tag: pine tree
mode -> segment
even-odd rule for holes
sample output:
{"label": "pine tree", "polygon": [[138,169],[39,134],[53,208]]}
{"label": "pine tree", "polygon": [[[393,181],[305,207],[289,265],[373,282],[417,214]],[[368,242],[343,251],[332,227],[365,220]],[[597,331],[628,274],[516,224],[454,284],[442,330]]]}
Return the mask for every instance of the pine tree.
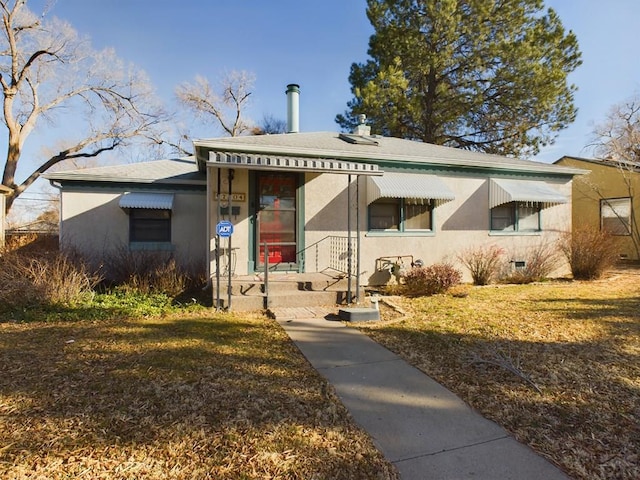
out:
{"label": "pine tree", "polygon": [[526,156],[536,154],[542,146],[553,143],[556,134],[574,120],[577,112],[573,102],[576,86],[568,84],[567,76],[581,64],[577,38],[571,31],[567,33],[553,9],[544,10],[544,0],[368,0],[367,15],[375,30],[369,41],[370,61],[352,64],[349,78],[354,96],[344,114],[336,116],[336,122],[344,129],[350,129],[357,123],[356,114],[365,113],[375,133],[503,155]]}

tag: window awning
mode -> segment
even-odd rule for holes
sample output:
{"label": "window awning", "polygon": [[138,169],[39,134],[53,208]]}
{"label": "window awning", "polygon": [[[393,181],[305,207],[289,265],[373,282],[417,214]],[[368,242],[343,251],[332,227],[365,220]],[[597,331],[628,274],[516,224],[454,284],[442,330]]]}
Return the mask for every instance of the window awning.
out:
{"label": "window awning", "polygon": [[552,205],[568,203],[569,199],[554,188],[543,181],[527,180],[505,179],[491,179],[489,187],[490,203],[490,209],[505,203],[517,202],[539,203],[544,208]]}
{"label": "window awning", "polygon": [[232,168],[260,169],[274,171],[302,171],[326,173],[352,174],[363,175],[382,175],[377,165],[372,164],[332,159],[297,157],[272,155],[219,152],[209,152],[209,164]]}
{"label": "window awning", "polygon": [[120,199],[119,206],[124,209],[129,209],[133,208],[140,209],[151,209],[172,210],[174,195],[165,193],[146,193],[134,192],[132,193],[125,193]]}
{"label": "window awning", "polygon": [[434,175],[414,173],[395,173],[387,172],[380,176],[373,176],[368,178],[367,191],[367,203],[369,204],[380,198],[401,198],[424,199],[432,199],[439,203],[443,203],[454,199],[455,195],[440,178]]}

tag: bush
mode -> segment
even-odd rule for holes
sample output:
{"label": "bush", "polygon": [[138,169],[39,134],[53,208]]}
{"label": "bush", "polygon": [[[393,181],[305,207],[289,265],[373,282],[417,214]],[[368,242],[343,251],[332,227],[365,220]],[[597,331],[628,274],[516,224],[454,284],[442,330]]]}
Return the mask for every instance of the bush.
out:
{"label": "bush", "polygon": [[451,287],[460,283],[462,277],[461,272],[448,263],[440,263],[425,267],[414,267],[403,275],[405,293],[412,295],[431,295],[445,292]]}
{"label": "bush", "polygon": [[579,226],[572,231],[565,233],[560,240],[559,248],[569,263],[574,279],[583,280],[598,279],[609,269],[614,265],[617,259],[617,243],[615,238],[599,229],[587,226]]}
{"label": "bush", "polygon": [[524,261],[524,266],[516,268],[513,261],[510,271],[506,272],[503,281],[507,283],[525,284],[543,280],[549,276],[556,268],[559,261],[559,252],[556,246],[549,243],[543,242],[526,250],[525,254],[514,257]]}
{"label": "bush", "polygon": [[465,267],[469,269],[474,285],[487,285],[497,276],[504,252],[501,248],[495,245],[489,246],[482,246],[468,249],[459,254],[458,259]]}
{"label": "bush", "polygon": [[4,253],[0,258],[0,303],[9,307],[37,306],[63,304],[72,304],[79,301],[85,296],[92,293],[93,289],[101,280],[97,273],[91,272],[86,265],[58,252],[51,254],[28,255],[16,251]]}
{"label": "bush", "polygon": [[195,268],[190,270],[182,267],[177,263],[171,252],[145,251],[130,251],[126,245],[114,250],[105,260],[105,264],[108,265],[107,276],[110,281],[132,291],[144,294],[159,293],[174,297],[194,287],[205,285],[204,274]]}

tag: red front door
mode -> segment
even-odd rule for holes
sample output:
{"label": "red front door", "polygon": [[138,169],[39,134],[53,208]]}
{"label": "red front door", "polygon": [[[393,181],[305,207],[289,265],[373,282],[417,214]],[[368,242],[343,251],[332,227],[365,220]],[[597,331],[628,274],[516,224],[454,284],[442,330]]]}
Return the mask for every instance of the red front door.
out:
{"label": "red front door", "polygon": [[297,175],[292,173],[260,172],[257,177],[257,190],[258,206],[256,236],[258,267],[264,267],[265,257],[265,241],[268,247],[268,265],[273,266],[281,265],[288,268],[294,267],[297,261],[296,256],[296,205]]}

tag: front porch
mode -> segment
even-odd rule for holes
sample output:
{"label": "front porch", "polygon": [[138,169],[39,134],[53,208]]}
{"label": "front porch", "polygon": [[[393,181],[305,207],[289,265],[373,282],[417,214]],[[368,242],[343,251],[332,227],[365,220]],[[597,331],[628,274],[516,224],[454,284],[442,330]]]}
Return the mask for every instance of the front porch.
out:
{"label": "front porch", "polygon": [[265,310],[269,313],[281,308],[309,308],[324,307],[330,310],[356,302],[360,303],[364,301],[364,289],[356,284],[354,279],[349,280],[348,276],[344,273],[328,269],[323,272],[305,273],[285,272],[257,273],[253,275],[240,275],[229,277],[220,277],[220,283],[214,278],[213,285],[213,304],[221,308],[236,311],[248,311]]}

